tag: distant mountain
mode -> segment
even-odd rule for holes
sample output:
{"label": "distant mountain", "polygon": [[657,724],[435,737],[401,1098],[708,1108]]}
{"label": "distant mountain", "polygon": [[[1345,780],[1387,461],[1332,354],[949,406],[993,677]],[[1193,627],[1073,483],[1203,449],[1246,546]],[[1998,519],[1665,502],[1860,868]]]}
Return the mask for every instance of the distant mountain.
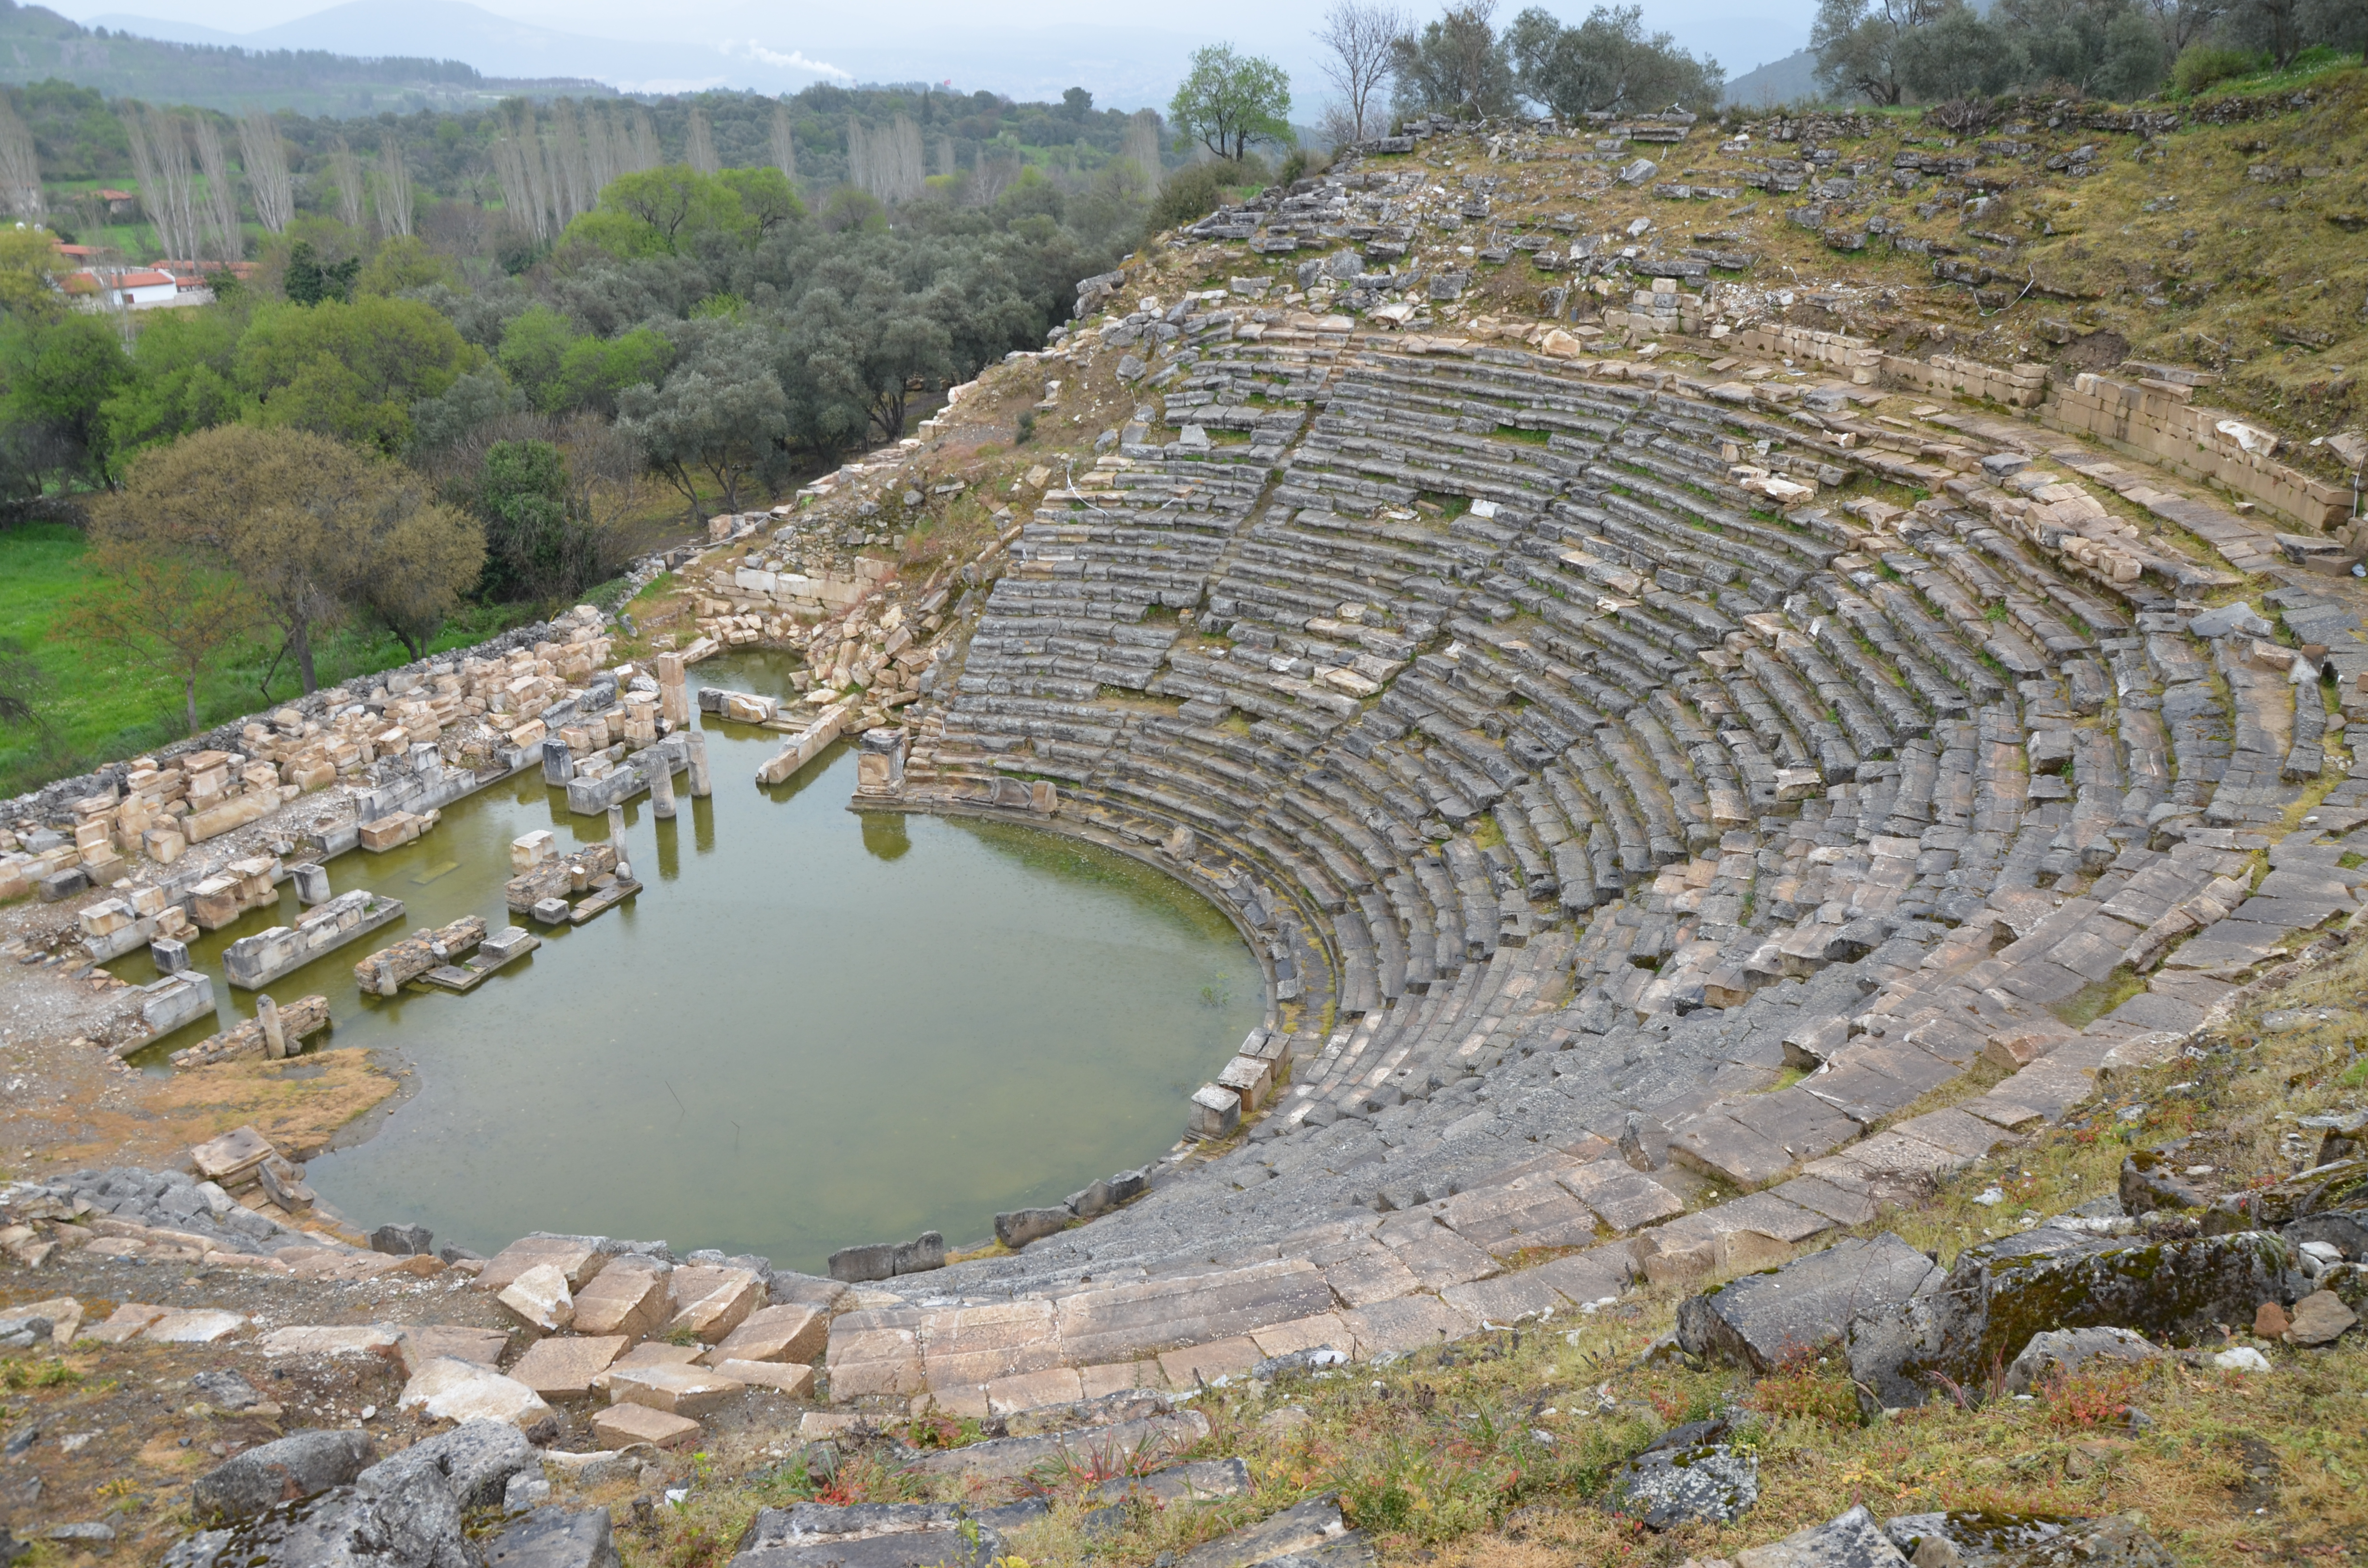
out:
{"label": "distant mountain", "polygon": [[1816,75],[1816,57],[1812,51],[1804,49],[1727,81],[1722,96],[1722,102],[1746,108],[1775,107],[1818,97],[1821,93]]}
{"label": "distant mountain", "polygon": [[795,91],[821,79],[851,80],[849,74],[791,51],[725,50],[713,44],[624,40],[585,36],[512,20],[461,0],[414,0],[393,6],[373,0],[350,2],[251,33],[231,34],[199,25],[130,15],[99,16],[93,22],[143,37],[264,50],[319,51],[361,58],[427,52],[465,62],[486,75],[507,77],[575,77],[598,80],[623,90],[659,92],[728,85],[772,92]]}
{"label": "distant mountain", "polygon": [[1165,106],[1192,49],[1208,40],[1196,32],[1132,25],[1037,25],[952,19],[923,28],[879,29],[854,14],[801,17],[798,34],[708,39],[682,30],[664,40],[604,38],[512,20],[465,0],[415,0],[394,6],[377,0],[353,1],[251,33],[231,33],[200,25],[125,13],[94,16],[92,25],[148,39],[256,50],[324,51],[350,58],[424,54],[458,61],[495,78],[585,77],[627,93],[660,94],[712,88],[788,94],[820,82],[946,82],[958,91],[991,90],[1020,101],[1057,101],[1065,87],[1084,85],[1110,107]]}
{"label": "distant mountain", "polygon": [[416,40],[408,51],[380,51],[376,58],[363,59],[306,50],[222,42],[228,35],[177,40],[124,35],[108,28],[85,28],[45,8],[0,0],[0,83],[22,85],[52,78],[115,96],[236,110],[254,105],[326,115],[359,115],[392,109],[475,107],[518,94],[604,93],[608,90],[587,79],[536,81],[488,77],[465,62],[424,55]]}

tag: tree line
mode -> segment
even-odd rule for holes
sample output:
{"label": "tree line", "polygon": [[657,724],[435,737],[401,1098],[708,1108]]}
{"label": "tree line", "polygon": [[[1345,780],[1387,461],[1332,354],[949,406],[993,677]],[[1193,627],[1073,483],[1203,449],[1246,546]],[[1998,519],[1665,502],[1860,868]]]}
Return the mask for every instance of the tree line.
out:
{"label": "tree line", "polygon": [[2313,47],[2359,53],[2368,50],[2368,8],[2356,0],[1997,0],[1985,13],[1960,0],[1821,0],[1812,36],[1819,78],[1829,90],[1882,105],[1965,100],[2021,90],[2062,90],[2126,102],[2148,97],[2170,82],[2191,92],[2267,65],[2283,69]]}

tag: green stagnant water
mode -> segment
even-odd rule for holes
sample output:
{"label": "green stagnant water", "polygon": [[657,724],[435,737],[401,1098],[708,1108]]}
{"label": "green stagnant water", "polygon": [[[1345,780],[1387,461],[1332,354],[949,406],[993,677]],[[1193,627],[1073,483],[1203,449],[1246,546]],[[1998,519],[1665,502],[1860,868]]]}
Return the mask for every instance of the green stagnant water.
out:
{"label": "green stagnant water", "polygon": [[[316,992],[330,998],[334,1031],[313,1049],[390,1048],[413,1067],[406,1095],[365,1140],[311,1160],[307,1180],[353,1222],[417,1220],[449,1242],[488,1251],[532,1229],[605,1233],[765,1254],[782,1266],[818,1270],[835,1247],[940,1230],[954,1246],[988,1235],[995,1211],[1058,1200],[1095,1178],[1157,1157],[1179,1134],[1190,1092],[1214,1074],[1261,1012],[1261,972],[1224,915],[1178,882],[1125,857],[1049,834],[996,824],[848,812],[856,757],[840,745],[780,788],[751,782],[781,737],[707,716],[714,794],[659,824],[643,799],[627,809],[627,853],[644,888],[631,903],[579,927],[543,933],[544,946],[466,995],[411,991],[387,1001],[359,994],[351,964],[409,930],[475,914],[500,926],[511,840],[547,826],[566,845],[606,837],[605,818],[578,818],[530,771],[455,804],[424,840],[383,856],[353,851],[329,863],[335,891],[363,887],[405,901],[406,917],[272,984],[280,1002]],[[215,976],[220,1023],[191,1025],[142,1055],[142,1066],[253,1012],[254,995],[225,985],[217,956],[228,941],[295,918],[292,886],[281,901],[193,944],[192,958]],[[692,672],[700,684],[790,695],[781,667],[759,653],[716,660]],[[134,983],[154,977],[144,949],[111,967]]]}

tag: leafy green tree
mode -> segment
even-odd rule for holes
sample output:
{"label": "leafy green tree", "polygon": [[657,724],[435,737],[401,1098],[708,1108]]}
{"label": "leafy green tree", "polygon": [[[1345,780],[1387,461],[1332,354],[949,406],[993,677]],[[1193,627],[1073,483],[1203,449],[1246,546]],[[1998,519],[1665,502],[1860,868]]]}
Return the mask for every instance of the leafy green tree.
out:
{"label": "leafy green tree", "polygon": [[1468,4],[1450,8],[1417,32],[1399,37],[1391,47],[1395,104],[1402,112],[1441,114],[1463,119],[1510,113],[1514,104],[1515,85],[1512,64],[1493,27],[1494,0],[1468,0]]}
{"label": "leafy green tree", "polygon": [[612,414],[617,394],[632,384],[660,381],[673,355],[673,347],[660,333],[639,327],[610,340],[586,335],[570,344],[561,358],[545,407],[546,412],[582,409]]}
{"label": "leafy green tree", "polygon": [[125,546],[221,562],[279,627],[308,692],[318,688],[313,647],[316,634],[357,608],[376,615],[410,645],[475,582],[483,567],[484,534],[475,521],[429,498],[418,476],[357,446],[309,430],[230,425],[197,433],[142,455],[106,516]]}
{"label": "leafy green tree", "polygon": [[142,320],[131,351],[131,376],[108,398],[101,412],[109,448],[124,457],[188,433],[241,418],[248,406],[234,381],[235,350],[246,313],[219,306],[206,309],[148,312]]}
{"label": "leafy green tree", "polygon": [[313,430],[393,452],[407,444],[413,403],[443,393],[460,375],[483,362],[483,353],[462,340],[450,322],[422,301],[364,296],[348,303],[329,299],[313,306],[263,306],[241,339],[235,354],[235,374],[241,391],[259,405],[256,416],[263,425]]}
{"label": "leafy green tree", "polygon": [[1908,33],[1941,16],[1949,0],[1821,0],[1810,39],[1819,77],[1831,90],[1862,95],[1872,103],[1887,106],[1899,104],[1907,90],[1901,68],[1900,49]]}
{"label": "leafy green tree", "polygon": [[2020,79],[2028,62],[2021,48],[2006,32],[1962,3],[1952,5],[1934,19],[1912,30],[1899,44],[1897,64],[1901,82],[1918,99],[1936,103],[1998,94]]}
{"label": "leafy green tree", "polygon": [[291,303],[303,306],[318,305],[325,301],[350,301],[363,264],[358,256],[324,266],[310,240],[299,239],[292,244],[283,276],[282,291]]}
{"label": "leafy green tree", "polygon": [[1215,156],[1239,161],[1254,141],[1288,145],[1294,140],[1289,122],[1292,104],[1288,74],[1269,59],[1238,54],[1229,42],[1201,48],[1193,54],[1189,73],[1173,97],[1169,112],[1182,137],[1198,141]]}
{"label": "leafy green tree", "polygon": [[565,356],[583,335],[565,315],[540,302],[511,320],[504,331],[495,360],[535,405],[549,410]]}
{"label": "leafy green tree", "polygon": [[642,383],[626,389],[619,397],[619,426],[641,443],[651,463],[684,497],[694,524],[699,520],[700,476],[712,480],[725,511],[737,511],[743,485],[788,432],[788,409],[780,382],[767,366],[764,339],[757,330],[728,323],[715,323],[712,331],[686,334],[685,352],[661,386]]}
{"label": "leafy green tree", "polygon": [[[722,176],[701,174],[684,164],[622,175],[601,191],[598,208],[573,220],[563,238],[623,258],[687,255],[700,235],[720,234],[744,244],[755,237],[757,222],[743,203],[739,189]],[[770,222],[785,222],[791,212],[778,210],[779,198],[788,187],[779,170],[737,172],[746,175],[769,174],[780,184],[754,178],[738,182],[773,199]],[[789,195],[789,205],[794,210],[794,194]]]}
{"label": "leafy green tree", "polygon": [[1505,41],[1520,92],[1569,121],[1594,111],[1652,111],[1679,104],[1703,113],[1715,108],[1725,74],[1713,59],[1696,59],[1666,32],[1646,36],[1641,23],[1641,6],[1597,6],[1578,28],[1564,28],[1551,13],[1534,6],[1520,13],[1506,31]]}
{"label": "leafy green tree", "polygon": [[262,618],[261,603],[222,551],[176,520],[147,518],[119,505],[102,505],[94,522],[90,562],[100,575],[70,607],[66,624],[75,637],[115,645],[173,674],[183,684],[186,732],[193,737],[200,732],[196,687],[222,653],[254,630]]}
{"label": "leafy green tree", "polygon": [[748,243],[758,243],[790,222],[803,216],[804,210],[787,175],[778,167],[725,168],[713,177],[736,197],[740,206],[741,232]]}
{"label": "leafy green tree", "polygon": [[35,493],[52,485],[113,483],[112,452],[103,412],[108,401],[134,374],[115,324],[96,314],[70,312],[56,315],[19,313],[0,324],[0,421],[18,438],[11,444],[23,465],[19,483]]}

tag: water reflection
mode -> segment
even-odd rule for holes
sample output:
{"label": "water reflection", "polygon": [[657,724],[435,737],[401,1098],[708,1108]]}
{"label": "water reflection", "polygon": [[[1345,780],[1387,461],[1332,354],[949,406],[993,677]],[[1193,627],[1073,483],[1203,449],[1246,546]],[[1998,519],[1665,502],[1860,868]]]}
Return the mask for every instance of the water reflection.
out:
{"label": "water reflection", "polygon": [[904,814],[899,812],[863,812],[860,817],[863,846],[872,857],[884,861],[894,861],[910,851],[911,840]]}
{"label": "water reflection", "polygon": [[[684,801],[694,854],[682,854],[683,822],[654,823],[643,801],[626,808],[626,851],[649,884],[626,905],[583,926],[549,930],[542,949],[469,994],[361,998],[351,972],[369,938],[273,985],[280,1001],[316,992],[330,997],[336,1046],[393,1048],[416,1064],[416,1092],[367,1143],[312,1162],[312,1185],[356,1221],[419,1220],[449,1242],[487,1249],[533,1229],[598,1232],[766,1253],[786,1265],[816,1269],[834,1246],[941,1229],[955,1242],[984,1236],[995,1210],[1046,1202],[1164,1151],[1180,1130],[1183,1095],[1212,1074],[1258,1016],[1260,973],[1222,915],[1174,881],[1125,858],[1019,827],[846,810],[856,759],[839,746],[785,785],[758,790],[750,779],[780,735],[705,717],[715,797]],[[335,888],[368,887],[405,900],[404,931],[476,914],[499,926],[512,838],[547,826],[564,848],[606,837],[605,819],[575,817],[537,772],[458,802],[427,838],[381,857],[352,852],[329,865]],[[251,1013],[254,996],[220,984],[221,948],[298,913],[287,890],[280,903],[192,943],[192,959],[216,974],[222,1027]],[[774,689],[760,662],[714,660],[693,676],[737,689]],[[134,983],[154,976],[143,949],[110,968]],[[145,1057],[145,1067],[211,1029],[195,1025]]]}

